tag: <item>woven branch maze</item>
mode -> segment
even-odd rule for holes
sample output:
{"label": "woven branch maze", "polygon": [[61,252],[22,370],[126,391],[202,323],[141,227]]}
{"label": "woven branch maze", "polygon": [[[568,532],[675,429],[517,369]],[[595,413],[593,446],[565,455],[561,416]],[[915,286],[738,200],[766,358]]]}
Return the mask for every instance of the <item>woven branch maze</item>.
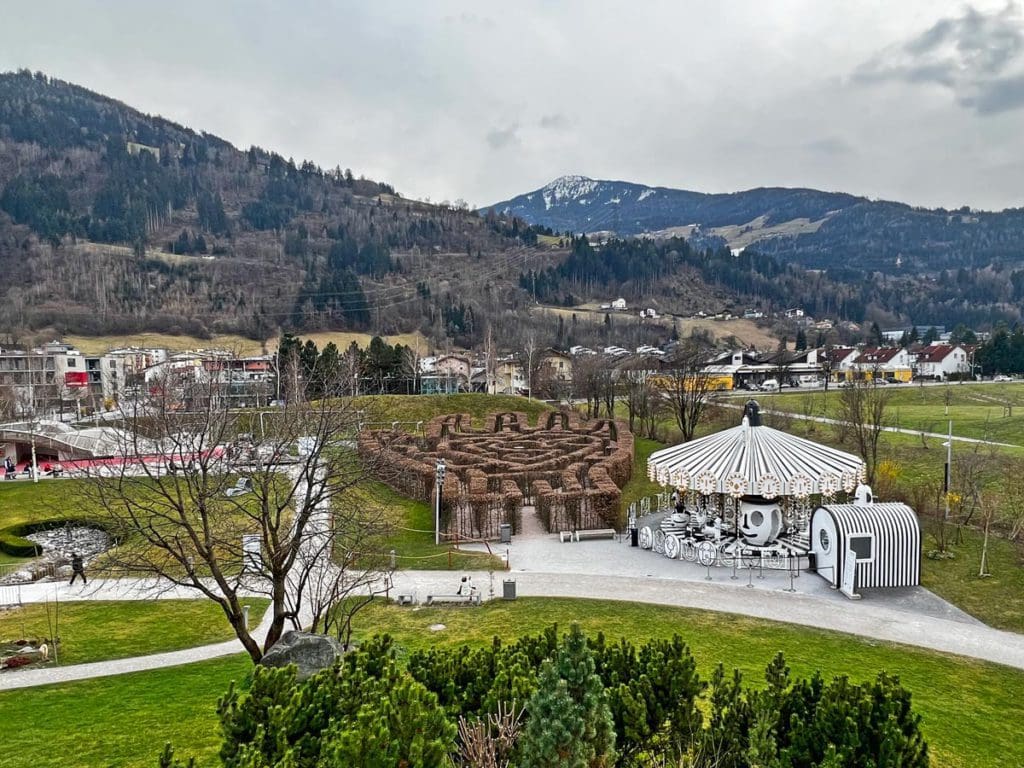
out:
{"label": "woven branch maze", "polygon": [[452,414],[436,417],[427,424],[423,437],[399,431],[376,431],[360,434],[359,449],[365,457],[376,457],[377,477],[405,496],[428,501],[433,500],[436,460],[444,458],[448,474],[442,487],[442,529],[450,537],[495,539],[503,522],[511,525],[514,533],[520,530],[523,504],[533,504],[546,531],[619,527],[621,488],[630,478],[633,461],[633,436],[623,422],[607,419],[583,421],[575,412],[542,413],[533,426],[524,412],[506,412],[487,415],[482,428],[474,428],[469,414]]}

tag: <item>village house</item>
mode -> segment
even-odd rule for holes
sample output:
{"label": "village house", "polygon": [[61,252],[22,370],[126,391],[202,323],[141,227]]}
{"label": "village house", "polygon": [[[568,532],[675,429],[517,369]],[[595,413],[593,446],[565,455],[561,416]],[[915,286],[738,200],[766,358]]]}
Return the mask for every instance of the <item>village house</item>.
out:
{"label": "village house", "polygon": [[426,394],[451,394],[470,390],[473,370],[470,360],[467,356],[447,354],[436,358],[433,364],[431,373],[421,376],[421,393]]}
{"label": "village house", "polygon": [[912,355],[905,349],[898,347],[866,347],[854,362],[854,378],[871,381],[877,378],[892,379],[901,382],[908,382],[912,380],[915,361]]}
{"label": "village house", "polygon": [[[572,381],[572,355],[550,348],[541,352],[541,366],[549,380],[562,383],[566,383]],[[593,352],[584,352],[581,347],[579,354],[585,354]]]}
{"label": "village house", "polygon": [[846,381],[853,378],[855,369],[854,362],[860,354],[856,348],[836,346],[824,350],[819,356],[820,363],[829,380],[835,382]]}
{"label": "village house", "polygon": [[971,371],[970,355],[962,345],[933,344],[920,349],[916,355],[917,375],[921,377],[943,381],[952,377],[957,378],[970,375]]}

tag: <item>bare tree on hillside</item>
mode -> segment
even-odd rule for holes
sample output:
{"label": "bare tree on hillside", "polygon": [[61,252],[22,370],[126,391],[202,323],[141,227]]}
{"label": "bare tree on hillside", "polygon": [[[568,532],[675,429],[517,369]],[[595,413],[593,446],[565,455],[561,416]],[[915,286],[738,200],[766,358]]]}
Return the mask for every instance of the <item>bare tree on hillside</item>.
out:
{"label": "bare tree on hillside", "polygon": [[[129,574],[146,579],[153,591],[179,587],[195,591],[218,604],[252,660],[257,662],[291,624],[297,626],[312,615],[315,626],[331,623],[330,608],[350,595],[368,591],[375,572],[387,566],[378,560],[387,526],[383,511],[357,495],[368,470],[351,446],[360,417],[348,399],[325,397],[311,404],[302,397],[287,398],[284,407],[263,413],[231,410],[225,384],[211,380],[187,382],[164,381],[150,398],[125,415],[124,430],[117,435],[118,451],[126,460],[105,471],[88,472],[83,502],[100,509],[120,543],[99,564],[111,575]],[[261,646],[246,621],[245,594],[264,594],[270,601],[267,636]],[[323,382],[327,394],[339,391],[339,382]]]}
{"label": "bare tree on hillside", "polygon": [[873,485],[878,461],[880,437],[887,423],[886,415],[889,398],[888,390],[865,381],[855,381],[852,386],[841,390],[837,404],[838,429],[842,438],[851,437],[865,465],[868,483]]}
{"label": "bare tree on hillside", "polygon": [[629,417],[631,431],[651,439],[657,439],[657,424],[666,409],[665,400],[658,388],[650,371],[638,368],[620,371],[620,384],[619,389],[623,396]]}
{"label": "bare tree on hillside", "polygon": [[573,393],[576,398],[583,398],[586,402],[587,418],[597,417],[600,413],[601,395],[600,370],[605,363],[602,357],[596,355],[578,354],[573,357],[572,368]]}
{"label": "bare tree on hillside", "polygon": [[685,442],[692,439],[703,416],[714,386],[713,378],[706,366],[709,349],[705,344],[691,338],[679,343],[669,360],[665,361],[661,376],[670,409]]}

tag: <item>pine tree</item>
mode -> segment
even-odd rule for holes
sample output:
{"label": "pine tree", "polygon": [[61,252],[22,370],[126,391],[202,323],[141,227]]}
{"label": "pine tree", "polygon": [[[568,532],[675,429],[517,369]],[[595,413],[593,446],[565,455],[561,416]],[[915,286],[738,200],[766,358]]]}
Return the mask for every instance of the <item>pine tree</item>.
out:
{"label": "pine tree", "polygon": [[584,741],[585,725],[569,693],[567,682],[561,679],[554,664],[550,660],[543,663],[538,681],[538,689],[527,705],[529,719],[520,742],[521,766],[525,768],[585,768],[589,765],[586,745]]}
{"label": "pine tree", "polygon": [[614,765],[616,757],[614,724],[601,679],[595,672],[595,662],[579,625],[575,625],[559,646],[556,662],[545,661],[541,669],[537,690],[527,706],[529,719],[520,744],[521,768],[603,768]]}

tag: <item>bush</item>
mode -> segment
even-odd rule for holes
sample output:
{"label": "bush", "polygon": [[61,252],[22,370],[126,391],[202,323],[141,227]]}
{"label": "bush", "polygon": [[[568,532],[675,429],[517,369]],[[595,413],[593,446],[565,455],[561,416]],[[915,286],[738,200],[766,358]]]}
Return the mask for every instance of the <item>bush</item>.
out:
{"label": "bush", "polygon": [[[928,768],[928,752],[910,696],[897,679],[884,673],[861,685],[839,676],[828,682],[820,676],[792,679],[781,653],[766,666],[765,683],[748,685],[737,670],[728,675],[720,664],[708,683],[699,679],[691,652],[679,637],[634,645],[625,639],[608,644],[602,635],[589,641],[577,627],[561,638],[553,625],[539,635],[524,637],[507,646],[497,639],[483,648],[432,649],[411,654],[405,667],[398,663],[389,637],[375,638],[347,655],[335,666],[299,684],[293,667],[273,671],[257,667],[247,696],[232,688],[218,704],[224,741],[219,755],[225,768],[438,768],[449,765],[458,745],[456,724],[494,723],[501,712],[525,704],[518,736],[501,745],[502,752],[515,751],[519,768],[703,765],[700,758],[714,755],[717,768],[876,766]],[[169,747],[160,758],[160,768],[182,767]],[[485,764],[466,760],[464,766]]]}
{"label": "bush", "polygon": [[33,542],[8,531],[0,532],[0,551],[12,557],[33,557],[41,554],[41,548]]}

